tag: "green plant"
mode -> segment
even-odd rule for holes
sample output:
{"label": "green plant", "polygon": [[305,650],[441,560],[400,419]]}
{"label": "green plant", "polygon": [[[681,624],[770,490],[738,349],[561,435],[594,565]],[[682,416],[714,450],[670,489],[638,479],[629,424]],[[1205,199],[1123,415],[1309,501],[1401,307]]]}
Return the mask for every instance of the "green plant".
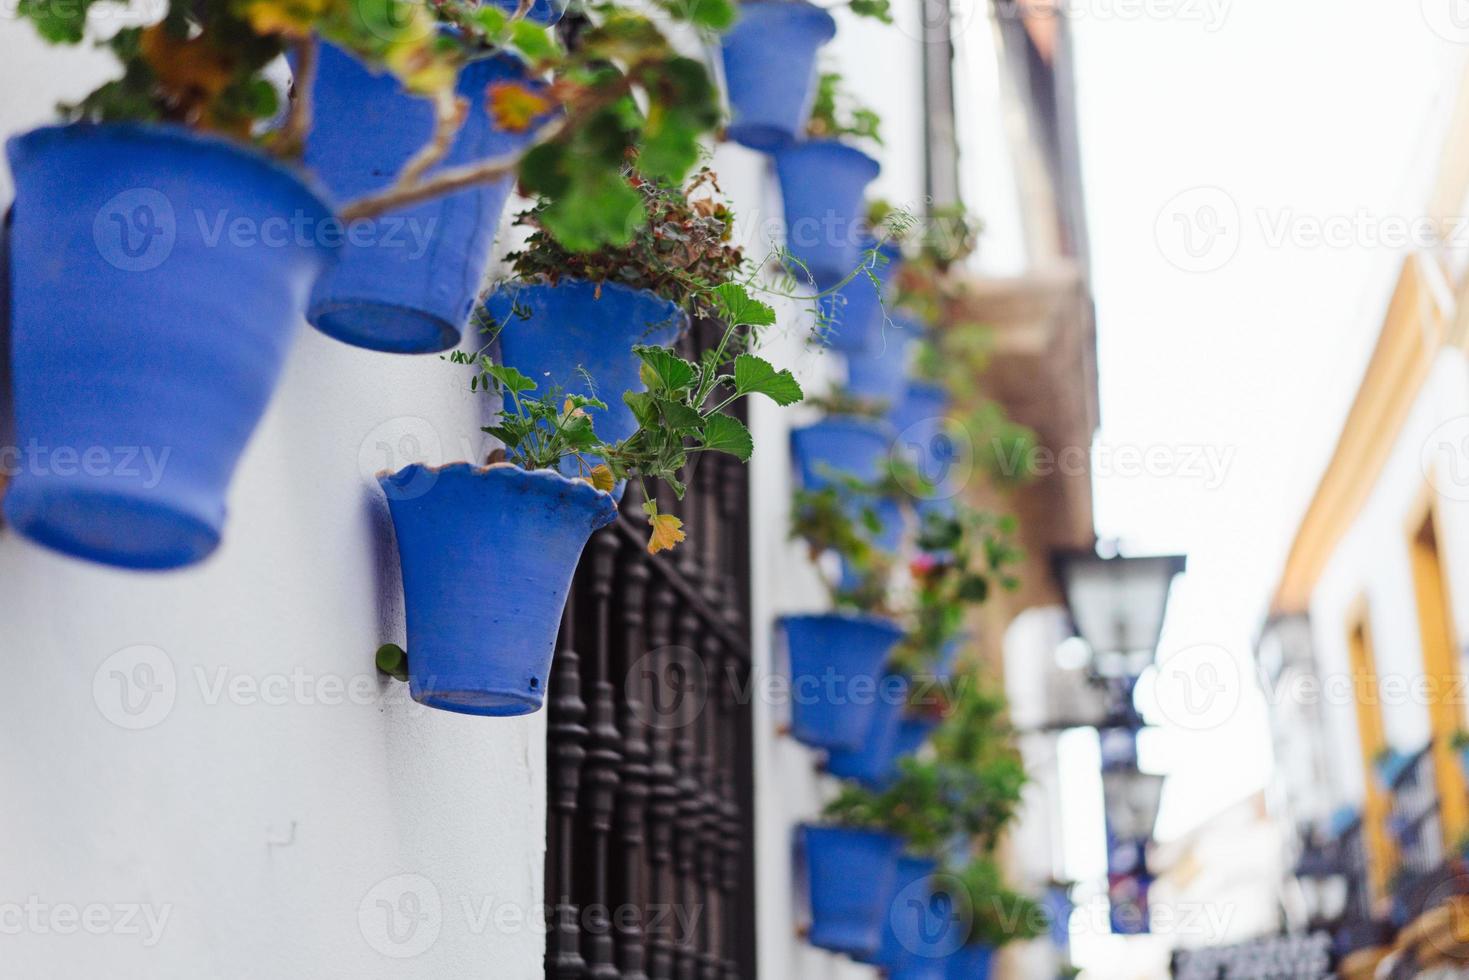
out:
{"label": "green plant", "polygon": [[691,457],[704,452],[722,452],[747,462],[754,449],[748,428],[725,410],[744,397],[760,393],[782,406],[798,402],[803,394],[794,376],[749,352],[763,327],[774,324],[774,310],[752,298],[742,284],[725,283],[710,291],[707,297],[727,324],[720,341],[696,362],[683,359],[671,348],[639,345],[632,349],[642,362],[641,376],[648,390],[621,395],[639,424],[631,436],[610,444],[597,437],[588,408],[603,404],[589,397],[537,390],[536,383],[511,367],[494,364],[488,357],[457,352],[449,359],[476,367],[470,389],[497,393],[503,399],[498,421],[484,430],[502,441],[504,458],[526,469],[559,468],[569,458],[586,481],[605,491],[624,479],[639,482],[650,527],[649,552],[670,549],[685,538],[680,518],[662,512],[646,481],[659,480],[681,498],[685,490],[680,474]]}
{"label": "green plant", "polygon": [[1040,903],[1009,888],[992,856],[977,857],[954,875],[958,893],[956,897],[965,906],[957,921],[968,922],[969,927],[966,944],[1000,947],[1010,942],[1027,940],[1042,935],[1049,927],[1049,915]]}
{"label": "green plant", "polygon": [[1450,746],[1456,751],[1461,751],[1469,747],[1469,730],[1461,729],[1456,730],[1451,737]]}
{"label": "green plant", "polygon": [[[341,217],[351,222],[516,173],[524,190],[541,201],[538,221],[570,251],[587,251],[608,243],[625,244],[646,219],[644,197],[622,173],[628,155],[635,152],[643,179],[679,183],[699,159],[699,139],[722,119],[717,92],[702,63],[680,55],[654,21],[610,2],[586,3],[574,44],[564,50],[546,30],[490,5],[454,0],[182,0],[170,3],[161,23],[122,30],[102,44],[118,58],[123,73],[73,105],[60,107],[69,120],[174,122],[247,140],[276,112],[281,98],[265,71],[286,50],[293,52],[295,83],[291,110],[284,124],[257,137],[265,149],[282,157],[299,156],[309,130],[318,38],[337,44],[372,67],[386,67],[411,91],[433,101],[437,123],[430,138],[387,189],[342,206]],[[463,62],[496,47],[513,51],[554,82],[543,92],[510,83],[490,86],[482,105],[468,106],[454,95],[453,84]],[[508,156],[439,169],[469,111],[488,111],[507,130],[533,133],[528,148]],[[80,43],[90,0],[61,4],[40,0],[21,0],[19,10],[52,43]],[[729,0],[665,1],[662,12],[702,29],[723,30],[734,18]]]}
{"label": "green plant", "polygon": [[1016,764],[969,767],[946,760],[907,758],[899,763],[898,774],[886,789],[878,790],[847,783],[823,812],[824,819],[836,825],[882,831],[901,838],[910,852],[926,856],[938,856],[958,838],[981,841],[991,848],[1006,824],[1013,818],[1025,777]]}
{"label": "green plant", "polygon": [[881,146],[880,118],[874,111],[856,102],[844,88],[841,74],[833,72],[824,72],[819,75],[811,114],[807,129],[808,137],[814,139],[837,139],[848,137],[869,139]]}
{"label": "green plant", "polygon": [[598,283],[613,282],[654,293],[700,316],[712,312],[708,297],[713,287],[738,277],[745,265],[742,250],[731,243],[733,216],[720,191],[715,173],[704,167],[682,187],[631,175],[627,182],[641,194],[648,220],[635,229],[627,243],[606,245],[589,252],[571,252],[544,226],[540,207],[518,214],[516,224],[533,229],[523,246],[506,257],[520,280],[556,282],[565,277]]}
{"label": "green plant", "polygon": [[935,670],[947,645],[959,637],[970,609],[987,601],[995,587],[1013,591],[1019,582],[1008,569],[1023,556],[1010,542],[1016,525],[1012,517],[991,515],[956,500],[947,514],[933,509],[924,514],[915,543],[920,554],[910,561],[909,570],[914,585],[908,617],[910,628],[894,653],[894,664],[912,676]]}

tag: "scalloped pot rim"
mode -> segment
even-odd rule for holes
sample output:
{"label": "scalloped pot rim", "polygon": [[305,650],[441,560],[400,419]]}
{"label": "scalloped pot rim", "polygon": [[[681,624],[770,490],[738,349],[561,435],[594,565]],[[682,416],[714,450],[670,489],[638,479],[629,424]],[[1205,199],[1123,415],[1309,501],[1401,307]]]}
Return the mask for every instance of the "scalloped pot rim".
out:
{"label": "scalloped pot rim", "polygon": [[617,502],[611,493],[596,488],[584,480],[569,478],[552,469],[542,469],[528,470],[513,463],[499,462],[482,465],[473,464],[466,461],[456,461],[437,465],[411,463],[395,471],[381,470],[375,476],[380,485],[385,485],[391,480],[414,470],[441,475],[446,473],[463,471],[468,476],[485,476],[496,471],[511,471],[521,474],[525,481],[547,480],[562,484],[571,494],[586,493],[593,495],[586,503],[593,509],[600,507],[607,511],[606,518],[599,526],[605,526],[615,520],[617,515]]}
{"label": "scalloped pot rim", "polygon": [[[675,315],[672,319],[680,333],[686,332],[691,324],[691,316],[680,304],[646,289],[611,280],[597,281],[571,276],[561,276],[555,282],[543,275],[531,279],[511,278],[498,281],[486,296],[483,302],[503,291],[520,291],[532,289],[556,289],[568,285],[593,287],[598,293],[611,292],[644,297],[666,305],[673,310]],[[600,302],[602,297],[598,295],[595,301]]]}

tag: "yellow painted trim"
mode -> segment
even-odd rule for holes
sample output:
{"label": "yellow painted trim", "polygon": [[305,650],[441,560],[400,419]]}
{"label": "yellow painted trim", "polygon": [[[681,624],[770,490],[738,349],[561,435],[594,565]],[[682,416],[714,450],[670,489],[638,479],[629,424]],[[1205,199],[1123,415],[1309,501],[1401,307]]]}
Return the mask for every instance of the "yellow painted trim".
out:
{"label": "yellow painted trim", "polygon": [[1408,256],[1401,271],[1379,338],[1335,448],[1291,547],[1273,603],[1276,614],[1306,612],[1311,594],[1335,547],[1356,518],[1378,478],[1410,410],[1429,375],[1435,355],[1443,342],[1444,323],[1423,281],[1416,257]]}
{"label": "yellow painted trim", "polygon": [[1469,821],[1469,801],[1460,764],[1451,743],[1463,720],[1462,687],[1457,661],[1457,642],[1439,533],[1438,498],[1430,486],[1425,486],[1406,526],[1420,638],[1434,766],[1444,844],[1450,852]]}
{"label": "yellow painted trim", "polygon": [[1349,663],[1359,739],[1359,750],[1365,788],[1362,815],[1371,893],[1375,899],[1385,896],[1398,858],[1387,826],[1390,802],[1378,781],[1375,759],[1387,743],[1381,707],[1380,691],[1367,598],[1363,596],[1352,604],[1347,621]]}

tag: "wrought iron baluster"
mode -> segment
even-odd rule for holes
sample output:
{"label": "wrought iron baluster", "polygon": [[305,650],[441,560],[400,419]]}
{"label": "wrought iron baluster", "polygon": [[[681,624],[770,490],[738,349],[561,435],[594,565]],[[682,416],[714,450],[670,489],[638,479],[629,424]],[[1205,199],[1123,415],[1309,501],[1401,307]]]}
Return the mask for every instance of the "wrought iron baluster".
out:
{"label": "wrought iron baluster", "polygon": [[650,574],[645,557],[633,548],[625,548],[619,567],[622,600],[619,607],[622,640],[618,668],[623,679],[620,715],[624,741],[617,817],[620,877],[614,892],[616,900],[627,905],[627,913],[614,919],[618,927],[618,961],[626,980],[648,980],[644,928],[646,907],[650,899],[645,880],[645,828],[651,776],[651,747],[648,739],[646,718],[649,704],[647,648],[644,639],[644,606]]}
{"label": "wrought iron baluster", "polygon": [[619,980],[608,901],[612,821],[619,780],[621,758],[621,734],[617,728],[614,686],[611,681],[611,640],[609,602],[612,589],[612,577],[620,541],[615,529],[605,529],[594,535],[589,545],[590,581],[587,590],[594,655],[591,672],[585,681],[590,690],[590,731],[584,776],[587,833],[583,842],[586,849],[583,866],[589,873],[587,904],[583,912],[588,941],[586,945],[587,975],[592,980]]}
{"label": "wrought iron baluster", "polygon": [[547,951],[547,975],[554,980],[581,980],[586,966],[580,952],[580,932],[573,895],[576,835],[581,768],[586,755],[584,743],[589,733],[582,723],[588,713],[580,694],[579,658],[574,649],[575,602],[569,599],[564,615],[550,681],[551,716],[548,722],[550,811],[553,831],[549,836],[547,883],[552,895],[552,924]]}
{"label": "wrought iron baluster", "polygon": [[[673,730],[660,724],[653,732],[649,821],[651,875],[650,880],[650,909],[653,917],[649,936],[651,980],[673,980],[673,939],[668,930],[669,913],[675,902],[672,845],[678,798],[672,752]],[[651,686],[652,708],[660,719],[669,717],[667,710],[675,694],[669,690],[671,623],[675,601],[674,595],[665,583],[656,582],[650,591],[649,642],[653,645]]]}
{"label": "wrought iron baluster", "polygon": [[[697,615],[686,601],[680,601],[677,621],[678,639],[676,650],[685,665],[680,674],[685,686],[674,746],[674,763],[677,774],[676,791],[676,816],[679,829],[674,842],[678,889],[677,896],[685,923],[702,923],[706,909],[701,897],[697,869],[697,854],[701,848],[704,811],[702,796],[702,760],[697,749],[696,734],[702,709],[702,665],[696,662],[700,623]],[[697,929],[689,929],[693,934],[680,934],[675,945],[675,980],[699,980],[699,957]]]}

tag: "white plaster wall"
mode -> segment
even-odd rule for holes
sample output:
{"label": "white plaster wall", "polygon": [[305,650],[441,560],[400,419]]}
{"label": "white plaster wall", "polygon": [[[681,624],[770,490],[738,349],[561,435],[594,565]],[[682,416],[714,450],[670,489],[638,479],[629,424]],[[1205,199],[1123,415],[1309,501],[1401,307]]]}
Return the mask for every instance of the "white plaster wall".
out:
{"label": "white plaster wall", "polygon": [[[167,575],[131,575],[63,559],[0,531],[0,633],[10,654],[8,682],[0,690],[0,906],[0,974],[33,978],[387,978],[538,977],[544,940],[537,923],[544,855],[544,718],[476,719],[419,708],[372,669],[379,642],[403,639],[400,590],[387,522],[371,474],[414,457],[437,462],[479,453],[483,407],[438,358],[378,355],[329,341],[303,325],[279,390],[238,471],[224,545],[201,567]],[[761,976],[813,980],[871,977],[875,972],[814,949],[797,937],[798,903],[791,877],[792,827],[816,814],[834,791],[810,752],[776,731],[787,707],[761,697],[755,709]],[[756,675],[769,678],[774,617],[825,608],[824,592],[800,548],[785,541],[790,495],[787,431],[814,416],[755,401],[751,421],[759,451],[751,464]],[[841,32],[829,53],[860,96],[884,115],[887,144],[876,192],[909,207],[922,207],[922,119],[916,11],[895,4],[902,23],[894,30],[840,15]],[[96,52],[45,48],[25,23],[0,24],[0,131],[6,136],[47,120],[55,102],[84,95],[110,68]],[[7,930],[6,909],[32,899],[43,907],[140,904],[165,921],[159,941],[118,930],[102,935],[58,935],[50,927]],[[742,218],[742,240],[756,256],[779,221],[779,195],[764,157],[724,145],[713,160]],[[839,358],[808,348],[809,317],[791,300],[767,353],[816,393],[840,372]],[[427,913],[413,930],[413,902]]]}
{"label": "white plaster wall", "polygon": [[[125,574],[59,557],[0,532],[0,630],[12,662],[0,698],[0,867],[0,973],[17,977],[197,978],[538,976],[544,940],[532,922],[540,901],[544,853],[544,719],[476,719],[420,708],[375,674],[372,651],[384,640],[402,640],[401,598],[384,512],[370,477],[419,438],[429,458],[460,453],[461,434],[477,434],[481,409],[438,359],[373,355],[328,340],[302,325],[282,383],[239,468],[224,545],[197,569],[162,575]],[[0,22],[0,128],[7,136],[48,118],[55,102],[87,92],[110,67],[95,51],[45,49],[25,23]],[[105,915],[112,921],[95,936],[71,915]],[[149,913],[162,920],[161,935],[133,930]],[[426,915],[416,926],[403,914],[415,900]]]}
{"label": "white plaster wall", "polygon": [[1423,696],[1413,694],[1413,682],[1422,676],[1422,658],[1408,547],[1409,524],[1429,487],[1434,493],[1440,546],[1462,660],[1464,631],[1469,624],[1469,483],[1464,436],[1469,433],[1469,366],[1460,352],[1441,353],[1364,508],[1333,554],[1312,596],[1310,613],[1323,684],[1322,703],[1332,742],[1344,750],[1329,754],[1335,783],[1345,789],[1343,803],[1360,801],[1364,791],[1354,704],[1349,694],[1348,628],[1355,603],[1365,594],[1378,673],[1384,678],[1382,715],[1389,744],[1405,752],[1423,747],[1430,733]]}

